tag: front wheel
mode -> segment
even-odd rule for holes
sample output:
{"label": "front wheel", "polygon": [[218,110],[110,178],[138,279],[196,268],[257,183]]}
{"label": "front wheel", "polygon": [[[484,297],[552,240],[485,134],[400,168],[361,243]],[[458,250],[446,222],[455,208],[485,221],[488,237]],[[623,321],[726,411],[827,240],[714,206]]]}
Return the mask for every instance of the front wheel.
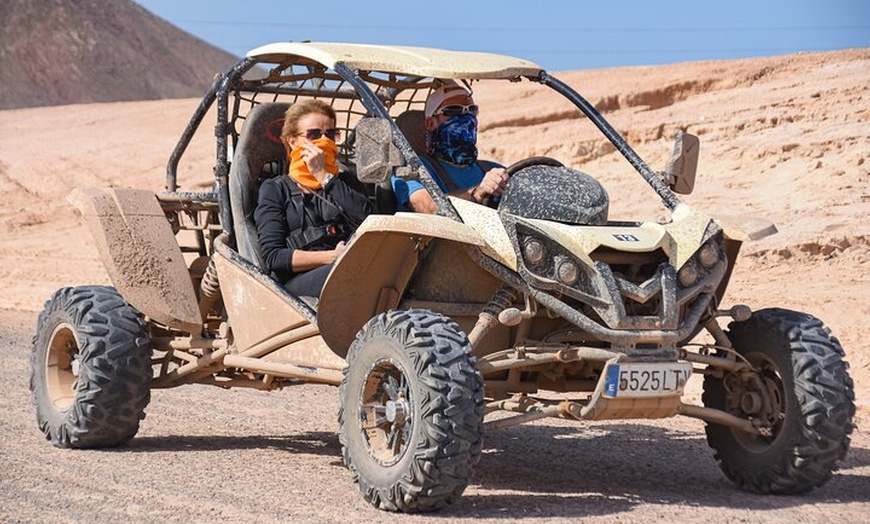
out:
{"label": "front wheel", "polygon": [[39,426],[46,438],[56,446],[64,448],[93,448],[118,446],[132,439],[137,431],[150,397],[151,368],[150,357],[150,340],[145,323],[138,312],[126,303],[114,288],[99,286],[82,286],[58,290],[46,304],[39,317],[31,355],[31,373],[30,386]]}
{"label": "front wheel", "polygon": [[722,379],[707,374],[704,383],[703,401],[706,406],[726,411],[736,416],[755,421],[763,430],[763,435],[755,435],[709,422],[706,429],[708,444],[715,450],[718,463],[726,476],[745,490],[757,493],[793,494],[806,492],[825,483],[848,450],[855,412],[853,383],[848,374],[843,349],[820,320],[806,314],[780,309],[765,309],[754,313],[749,320],[729,324],[729,336],[735,350],[754,367],[753,372],[727,373]]}
{"label": "front wheel", "polygon": [[481,453],[484,406],[482,376],[477,372],[467,338],[450,319],[428,311],[389,311],[372,319],[360,331],[348,352],[348,363],[341,386],[340,437],[343,458],[366,500],[379,509],[409,512],[431,511],[448,505],[462,494]]}

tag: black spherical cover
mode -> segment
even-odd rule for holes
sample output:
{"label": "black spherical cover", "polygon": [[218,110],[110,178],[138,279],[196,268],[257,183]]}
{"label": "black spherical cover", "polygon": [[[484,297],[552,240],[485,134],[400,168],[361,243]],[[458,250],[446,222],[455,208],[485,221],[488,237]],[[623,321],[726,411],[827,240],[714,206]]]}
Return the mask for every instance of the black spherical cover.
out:
{"label": "black spherical cover", "polygon": [[570,224],[585,225],[604,225],[608,220],[609,198],[603,186],[590,175],[565,167],[534,165],[516,172],[511,178],[499,204],[499,211],[522,217],[554,221]]}

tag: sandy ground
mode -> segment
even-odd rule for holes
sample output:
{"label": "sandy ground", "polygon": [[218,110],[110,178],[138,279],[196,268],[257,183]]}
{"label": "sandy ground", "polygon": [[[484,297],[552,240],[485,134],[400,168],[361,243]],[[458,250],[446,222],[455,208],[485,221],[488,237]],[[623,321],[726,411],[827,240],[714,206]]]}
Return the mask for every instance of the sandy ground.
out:
{"label": "sandy ground", "polygon": [[[435,516],[386,516],[401,522],[483,520],[666,522],[864,522],[870,507],[870,351],[867,345],[870,286],[870,49],[751,60],[565,73],[559,76],[580,89],[655,168],[662,167],[677,128],[697,133],[702,141],[697,190],[685,200],[713,215],[759,215],[776,222],[779,234],[745,246],[725,299],[757,308],[776,306],[811,312],[824,320],[845,347],[856,387],[858,411],[852,448],[841,469],[828,484],[804,497],[760,497],[737,491],[716,468],[699,422],[680,418],[651,423],[574,424],[550,420],[490,434],[477,473],[461,502]],[[30,342],[42,303],[60,286],[108,282],[90,238],[64,197],[76,186],[113,186],[162,190],[166,159],[199,100],[173,100],[0,111],[0,342],[6,364],[0,371],[0,460],[0,521],[19,522],[203,522],[372,521],[386,517],[362,501],[341,462],[336,432],[337,393],[332,387],[305,386],[274,393],[219,390],[202,386],[155,392],[139,434],[130,445],[113,451],[72,452],[52,448],[37,430],[27,388]],[[480,89],[483,155],[507,163],[535,154],[547,154],[596,175],[609,190],[614,218],[657,218],[659,211],[634,195],[654,198],[622,160],[588,129],[580,130],[545,97],[528,97],[520,84],[506,89]],[[207,132],[198,136],[182,163],[179,177],[190,190],[208,185],[214,151]]]}

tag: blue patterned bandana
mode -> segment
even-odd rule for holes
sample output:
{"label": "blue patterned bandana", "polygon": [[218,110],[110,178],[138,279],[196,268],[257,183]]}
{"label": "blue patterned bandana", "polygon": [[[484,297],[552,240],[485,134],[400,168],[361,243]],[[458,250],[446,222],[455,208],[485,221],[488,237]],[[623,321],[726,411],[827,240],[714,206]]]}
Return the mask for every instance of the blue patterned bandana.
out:
{"label": "blue patterned bandana", "polygon": [[470,165],[476,161],[478,153],[476,146],[478,122],[476,116],[469,113],[465,113],[451,118],[432,131],[427,134],[427,148],[429,153],[435,157],[458,165]]}

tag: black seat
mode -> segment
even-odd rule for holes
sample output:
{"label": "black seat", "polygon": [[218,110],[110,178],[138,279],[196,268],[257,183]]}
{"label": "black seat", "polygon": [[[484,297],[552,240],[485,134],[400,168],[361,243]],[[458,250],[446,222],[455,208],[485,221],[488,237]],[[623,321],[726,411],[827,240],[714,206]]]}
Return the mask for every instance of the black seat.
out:
{"label": "black seat", "polygon": [[426,153],[425,140],[425,116],[423,110],[407,110],[397,116],[395,120],[397,125],[416,152],[421,155]]}
{"label": "black seat", "polygon": [[273,102],[259,104],[252,108],[245,119],[234,154],[229,175],[229,191],[233,221],[233,228],[237,250],[243,257],[256,264],[260,269],[264,269],[263,259],[259,244],[254,214],[257,204],[259,187],[263,179],[280,174],[278,169],[264,170],[266,165],[279,166],[284,165],[286,157],[286,149],[280,138],[283,125],[284,115],[290,104]]}

